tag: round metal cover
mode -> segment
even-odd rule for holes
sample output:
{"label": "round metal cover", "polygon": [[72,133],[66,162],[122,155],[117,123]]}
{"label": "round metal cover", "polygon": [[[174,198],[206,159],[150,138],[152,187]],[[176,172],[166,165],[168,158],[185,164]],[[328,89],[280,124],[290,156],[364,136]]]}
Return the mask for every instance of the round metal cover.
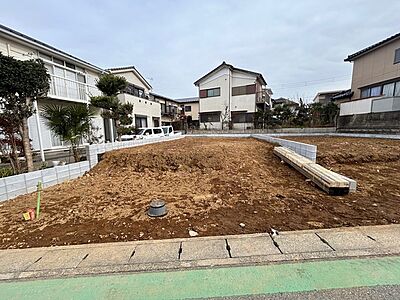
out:
{"label": "round metal cover", "polygon": [[158,200],[153,200],[150,204],[149,210],[148,210],[147,214],[152,217],[161,217],[167,214],[167,209],[164,201],[162,200],[160,200],[156,199]]}

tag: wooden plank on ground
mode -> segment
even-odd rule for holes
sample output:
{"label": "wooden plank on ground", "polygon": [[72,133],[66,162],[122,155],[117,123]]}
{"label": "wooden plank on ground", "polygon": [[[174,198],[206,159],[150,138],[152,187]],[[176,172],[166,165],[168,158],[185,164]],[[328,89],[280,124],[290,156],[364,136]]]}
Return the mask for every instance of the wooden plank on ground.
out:
{"label": "wooden plank on ground", "polygon": [[318,186],[323,190],[330,194],[340,194],[340,195],[349,193],[350,183],[342,176],[317,164],[297,153],[287,148],[283,147],[275,147],[273,153],[285,162],[292,166],[298,171],[311,180]]}

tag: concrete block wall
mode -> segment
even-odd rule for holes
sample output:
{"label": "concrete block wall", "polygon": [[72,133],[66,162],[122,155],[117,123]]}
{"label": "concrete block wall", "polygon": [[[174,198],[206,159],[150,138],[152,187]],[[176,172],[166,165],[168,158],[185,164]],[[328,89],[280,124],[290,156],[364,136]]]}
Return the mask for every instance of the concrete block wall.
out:
{"label": "concrete block wall", "polygon": [[41,181],[44,189],[67,180],[76,178],[82,175],[90,169],[88,160],[82,162],[74,163],[63,166],[59,166],[18,175],[11,176],[0,179],[0,201],[12,199],[18,196],[36,191],[38,182]]}
{"label": "concrete block wall", "polygon": [[240,130],[236,129],[228,130],[191,130],[189,134],[196,135],[206,135],[225,134],[223,135],[230,134],[263,134],[286,133],[296,133],[300,134],[319,133],[332,133],[336,132],[336,127],[329,127],[311,128],[305,127],[307,128],[285,128],[263,129],[252,129]]}
{"label": "concrete block wall", "polygon": [[303,143],[294,141],[287,140],[271,136],[271,135],[254,134],[250,136],[257,139],[258,139],[267,141],[271,143],[276,143],[280,145],[281,146],[288,148],[301,155],[313,161],[314,162],[316,162],[317,154],[317,146]]}

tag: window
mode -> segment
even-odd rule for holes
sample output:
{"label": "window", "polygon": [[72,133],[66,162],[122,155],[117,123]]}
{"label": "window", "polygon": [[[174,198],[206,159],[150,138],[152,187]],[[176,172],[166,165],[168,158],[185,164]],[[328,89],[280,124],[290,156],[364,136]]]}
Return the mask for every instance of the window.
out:
{"label": "window", "polygon": [[53,62],[57,64],[65,66],[64,65],[64,61],[57,58],[53,57]]}
{"label": "window", "polygon": [[39,57],[46,60],[51,61],[52,59],[53,58],[49,55],[45,54],[41,52],[39,52]]}
{"label": "window", "polygon": [[394,64],[400,63],[400,48],[398,49],[395,50]]}
{"label": "window", "polygon": [[219,87],[217,88],[208,89],[204,90],[200,90],[200,98],[215,97],[220,96],[220,89]]}
{"label": "window", "polygon": [[71,63],[67,62],[66,63],[66,67],[73,69],[75,69],[75,65]]}
{"label": "window", "polygon": [[185,106],[184,109],[185,107],[185,112],[191,112],[191,106]]}
{"label": "window", "polygon": [[135,115],[135,127],[138,128],[146,128],[147,126],[147,117],[145,116],[139,115]]}
{"label": "window", "polygon": [[372,87],[371,90],[370,95],[371,97],[380,96],[381,94],[381,86],[376,86],[378,87]]}
{"label": "window", "polygon": [[162,129],[156,128],[154,129],[153,130],[154,134],[161,134],[163,132]]}
{"label": "window", "polygon": [[232,112],[232,123],[252,123],[254,120],[253,116],[255,115],[253,113],[239,112]]}
{"label": "window", "polygon": [[394,95],[396,97],[400,97],[400,81],[396,82],[395,86],[395,90]]}
{"label": "window", "polygon": [[382,91],[382,95],[388,97],[392,97],[394,93],[395,83],[388,83],[390,84],[385,84],[383,87]]}
{"label": "window", "polygon": [[365,88],[361,90],[361,98],[366,98],[370,97],[370,88]]}
{"label": "window", "polygon": [[245,95],[251,94],[255,94],[256,90],[256,85],[254,84],[250,85],[249,85],[234,87],[232,89],[232,96]]}
{"label": "window", "polygon": [[146,135],[152,135],[153,134],[152,129],[146,129],[143,134]]}
{"label": "window", "polygon": [[200,122],[220,122],[220,116],[221,112],[209,112],[205,113],[200,113]]}
{"label": "window", "polygon": [[85,77],[83,74],[77,74],[77,81],[83,83],[85,83],[86,82]]}
{"label": "window", "polygon": [[144,89],[141,89],[131,84],[128,84],[128,85],[124,91],[126,93],[137,97],[144,98],[145,98],[145,96]]}
{"label": "window", "polygon": [[220,96],[220,88],[215,88],[213,89],[208,89],[207,92],[207,97],[211,97]]}
{"label": "window", "polygon": [[372,97],[381,96],[382,94],[382,86],[380,85],[378,86],[366,88],[361,89],[361,98],[365,98]]}

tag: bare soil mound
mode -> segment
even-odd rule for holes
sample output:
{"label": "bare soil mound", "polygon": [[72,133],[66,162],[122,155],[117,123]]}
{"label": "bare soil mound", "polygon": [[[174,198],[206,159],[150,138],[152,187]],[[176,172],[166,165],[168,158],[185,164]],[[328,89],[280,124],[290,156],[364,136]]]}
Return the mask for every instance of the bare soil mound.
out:
{"label": "bare soil mound", "polygon": [[188,150],[184,148],[171,147],[172,149],[157,148],[155,145],[151,151],[138,148],[133,150],[127,149],[106,153],[102,160],[91,172],[91,174],[106,172],[114,173],[129,172],[139,172],[148,171],[152,172],[167,171],[175,171],[180,170],[184,171],[213,169],[211,170],[220,170],[229,165],[228,159],[225,154],[229,150],[222,146],[213,148],[200,146],[193,149]]}
{"label": "bare soil mound", "polygon": [[[299,172],[282,163],[272,154],[273,145],[252,139],[204,138],[187,138],[178,140],[109,152],[98,165],[82,177],[47,188],[42,193],[41,216],[39,220],[24,222],[21,214],[36,204],[36,193],[31,193],[0,203],[0,248],[20,248],[59,245],[188,237],[188,230],[194,230],[203,236],[266,232],[273,228],[280,230],[288,230],[396,223],[400,223],[400,160],[392,161],[399,152],[399,141],[335,138],[306,138],[301,141],[318,145],[318,160],[335,171],[357,180],[357,192],[342,196],[330,196],[307,181]],[[149,218],[146,213],[149,204],[154,198],[161,199],[167,203],[168,214],[161,218]],[[386,162],[370,162],[381,159]]]}

